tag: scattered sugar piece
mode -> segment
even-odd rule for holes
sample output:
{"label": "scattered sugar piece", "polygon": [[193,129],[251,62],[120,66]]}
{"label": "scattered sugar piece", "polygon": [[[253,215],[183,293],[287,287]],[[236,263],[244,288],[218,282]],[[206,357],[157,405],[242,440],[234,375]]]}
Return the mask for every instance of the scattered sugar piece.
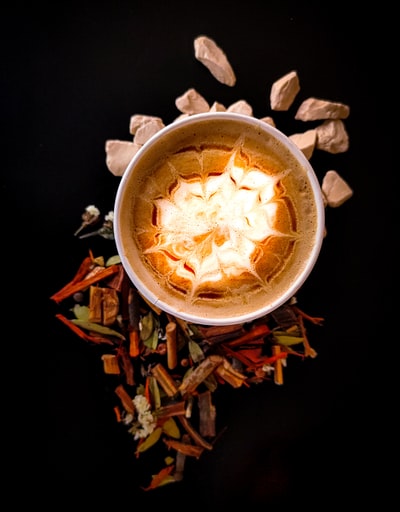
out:
{"label": "scattered sugar piece", "polygon": [[216,101],[211,105],[210,110],[210,112],[222,112],[227,110],[225,106],[223,104]]}
{"label": "scattered sugar piece", "polygon": [[203,96],[198,93],[194,88],[190,88],[183,94],[175,100],[175,104],[179,111],[186,114],[194,114],[198,113],[207,112],[210,110],[210,106]]}
{"label": "scattered sugar piece", "polygon": [[117,176],[122,176],[131,160],[142,146],[134,142],[118,140],[107,140],[105,144],[106,160],[106,164],[111,173]]}
{"label": "scattered sugar piece", "polygon": [[317,134],[316,129],[311,129],[302,133],[298,133],[290,135],[289,137],[303,153],[306,157],[309,160],[313,154],[317,139]]}
{"label": "scattered sugar piece", "polygon": [[173,122],[178,121],[182,119],[186,118],[190,116],[191,115],[187,114],[181,113],[183,114],[178,115],[174,120]]}
{"label": "scattered sugar piece", "polygon": [[253,110],[249,103],[244,100],[238,100],[238,101],[232,104],[227,108],[227,112],[232,112],[253,116]]}
{"label": "scattered sugar piece", "polygon": [[329,120],[325,121],[320,125],[316,127],[317,137],[316,148],[333,154],[342,153],[348,150],[349,146],[349,138],[343,121],[338,119],[336,120]]}
{"label": "scattered sugar piece", "polygon": [[138,144],[142,145],[156,133],[166,126],[161,119],[154,118],[144,123],[137,128],[134,138],[134,142]]}
{"label": "scattered sugar piece", "polygon": [[270,116],[266,116],[259,119],[264,122],[265,122],[270,125],[274,127],[276,127],[276,125],[274,119]]}
{"label": "scattered sugar piece", "polygon": [[234,86],[236,82],[235,74],[230,64],[224,51],[218,46],[214,40],[206,36],[203,35],[198,37],[194,40],[195,57],[205,66],[206,66],[214,77],[220,82],[229,86]]}
{"label": "scattered sugar piece", "polygon": [[341,205],[346,201],[353,195],[353,191],[346,181],[334,170],[328,170],[323,179],[321,188],[324,196],[325,204],[331,207],[337,207]]}
{"label": "scattered sugar piece", "polygon": [[142,114],[133,114],[130,119],[129,132],[130,134],[135,135],[138,128],[142,126],[144,124],[150,121],[154,121],[163,123],[162,119],[159,117],[150,115]]}
{"label": "scattered sugar piece", "polygon": [[302,102],[295,115],[295,120],[308,121],[330,119],[346,119],[350,113],[350,109],[348,105],[342,103],[319,99],[311,97]]}
{"label": "scattered sugar piece", "polygon": [[273,83],[270,93],[270,101],[271,109],[277,111],[284,111],[288,110],[300,90],[299,79],[296,71],[291,71]]}

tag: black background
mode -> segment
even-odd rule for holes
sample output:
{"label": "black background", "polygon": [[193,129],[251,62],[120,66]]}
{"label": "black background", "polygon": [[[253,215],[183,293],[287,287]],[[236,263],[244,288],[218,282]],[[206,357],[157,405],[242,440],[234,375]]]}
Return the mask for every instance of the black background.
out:
{"label": "black background", "polygon": [[[129,506],[129,510],[160,503],[172,509],[199,507],[222,510],[241,501],[248,510],[258,505],[318,506],[324,510],[333,504],[359,506],[385,499],[387,472],[381,458],[390,452],[389,418],[386,409],[393,325],[398,323],[391,310],[393,235],[396,170],[392,159],[393,135],[388,123],[396,104],[393,15],[384,4],[354,10],[349,3],[255,2],[148,2],[132,0],[128,2],[33,4],[17,3],[3,10],[3,134],[6,162],[2,169],[2,187],[9,218],[4,223],[10,231],[3,254],[7,268],[18,268],[19,288],[12,277],[12,291],[26,290],[35,324],[17,324],[16,343],[40,353],[40,361],[33,365],[35,378],[47,380],[47,386],[26,382],[28,398],[44,408],[33,416],[45,438],[37,464],[47,472],[36,488],[41,502],[55,494],[58,501],[84,504],[84,495],[94,504],[110,498],[114,507]],[[278,128],[288,135],[312,126],[293,119],[299,103],[310,96],[346,103],[352,108],[345,124],[351,141],[346,154],[314,153],[311,162],[321,181],[326,171],[334,168],[354,190],[354,196],[340,207],[326,210],[327,235],[316,268],[297,296],[301,308],[312,315],[325,317],[324,327],[310,328],[311,343],[318,353],[317,359],[289,361],[283,387],[269,384],[227,393],[217,404],[218,425],[228,428],[211,452],[187,464],[184,481],[147,493],[141,490],[154,471],[147,457],[135,459],[132,441],[116,422],[110,403],[110,391],[97,349],[75,336],[54,317],[61,308],[48,298],[70,280],[90,248],[96,256],[115,254],[113,242],[97,237],[81,241],[73,236],[85,207],[94,203],[104,214],[111,210],[119,181],[105,166],[105,140],[114,139],[130,140],[129,118],[136,113],[160,116],[167,125],[179,115],[174,100],[192,86],[211,104],[216,100],[227,106],[243,98],[253,107],[255,117],[272,115]],[[238,79],[232,88],[218,82],[194,57],[193,40],[202,33],[214,39],[227,55]],[[301,89],[289,112],[271,112],[269,105],[271,83],[292,70],[298,71]],[[20,306],[18,322],[26,318]]]}

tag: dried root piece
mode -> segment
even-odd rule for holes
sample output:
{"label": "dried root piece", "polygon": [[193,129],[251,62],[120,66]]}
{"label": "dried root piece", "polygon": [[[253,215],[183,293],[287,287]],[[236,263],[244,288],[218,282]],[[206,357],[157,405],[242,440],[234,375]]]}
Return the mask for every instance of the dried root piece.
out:
{"label": "dried root piece", "polygon": [[206,36],[199,36],[194,40],[195,58],[207,67],[213,76],[220,82],[229,86],[234,86],[236,82],[236,77],[224,51],[217,45],[215,41]]}

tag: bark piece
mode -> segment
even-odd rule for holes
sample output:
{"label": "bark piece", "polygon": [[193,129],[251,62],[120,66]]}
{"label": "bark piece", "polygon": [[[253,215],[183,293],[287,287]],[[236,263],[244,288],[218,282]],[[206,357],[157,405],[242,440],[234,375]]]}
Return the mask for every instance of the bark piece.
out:
{"label": "bark piece", "polygon": [[105,145],[106,159],[106,164],[111,173],[117,176],[122,176],[131,160],[141,147],[142,146],[134,142],[118,140],[107,140]]}
{"label": "bark piece", "polygon": [[232,87],[236,82],[236,77],[232,67],[228,60],[224,51],[217,45],[215,41],[208,37],[203,35],[198,37],[194,40],[195,57],[204,65],[219,82]]}
{"label": "bark piece", "polygon": [[303,153],[309,161],[311,157],[315,148],[317,139],[317,133],[315,129],[311,129],[301,133],[293,134],[289,137]]}
{"label": "bark piece", "polygon": [[291,71],[273,83],[270,93],[270,101],[271,109],[277,111],[287,111],[292,104],[296,96],[300,90],[299,79],[296,71]]}
{"label": "bark piece", "polygon": [[223,357],[216,355],[210,355],[205,359],[195,368],[188,374],[184,378],[179,388],[181,395],[185,396],[194,392],[199,385],[221,364],[223,363]]}
{"label": "bark piece", "polygon": [[321,188],[327,205],[331,207],[337,207],[341,205],[346,201],[353,195],[353,191],[346,181],[334,170],[328,170],[323,179]]}
{"label": "bark piece", "polygon": [[198,395],[199,419],[199,431],[201,436],[208,437],[215,437],[216,433],[215,425],[216,419],[216,409],[212,402],[211,392],[208,390]]}
{"label": "bark piece", "polygon": [[296,120],[307,121],[333,119],[345,119],[349,116],[350,110],[349,106],[345,104],[316,98],[314,97],[310,97],[302,102],[295,115]]}
{"label": "bark piece", "polygon": [[190,115],[198,113],[207,112],[210,110],[210,106],[203,96],[198,93],[194,88],[190,88],[183,94],[175,100],[175,104],[179,111],[185,114],[189,114]]}
{"label": "bark piece", "polygon": [[339,120],[326,120],[320,125],[316,127],[317,135],[316,148],[333,154],[341,153],[347,151],[349,147],[349,138],[343,121]]}

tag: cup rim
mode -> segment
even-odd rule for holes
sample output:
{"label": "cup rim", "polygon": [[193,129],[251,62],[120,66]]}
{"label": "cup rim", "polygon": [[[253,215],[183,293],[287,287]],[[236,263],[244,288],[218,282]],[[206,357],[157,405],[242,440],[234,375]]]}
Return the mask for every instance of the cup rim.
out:
{"label": "cup rim", "polygon": [[[295,143],[279,129],[260,119],[244,114],[223,111],[225,112],[207,112],[190,115],[173,121],[151,136],[130,160],[122,176],[116,193],[114,205],[114,237],[118,253],[126,273],[140,294],[153,305],[165,312],[193,324],[216,326],[231,325],[248,323],[271,313],[292,298],[298,291],[308,278],[316,264],[322,247],[325,225],[325,207],[323,200],[322,191],[316,174],[312,165]],[[178,127],[184,125],[188,126],[199,121],[206,121],[219,118],[231,119],[235,121],[249,123],[271,134],[288,148],[306,171],[312,189],[315,202],[318,220],[315,236],[315,242],[311,250],[305,266],[296,279],[279,298],[265,306],[244,314],[231,317],[212,317],[193,314],[178,310],[159,298],[156,294],[144,285],[124,251],[119,226],[120,210],[126,182],[128,182],[137,162],[141,159],[143,154],[167,133],[174,130]]]}

